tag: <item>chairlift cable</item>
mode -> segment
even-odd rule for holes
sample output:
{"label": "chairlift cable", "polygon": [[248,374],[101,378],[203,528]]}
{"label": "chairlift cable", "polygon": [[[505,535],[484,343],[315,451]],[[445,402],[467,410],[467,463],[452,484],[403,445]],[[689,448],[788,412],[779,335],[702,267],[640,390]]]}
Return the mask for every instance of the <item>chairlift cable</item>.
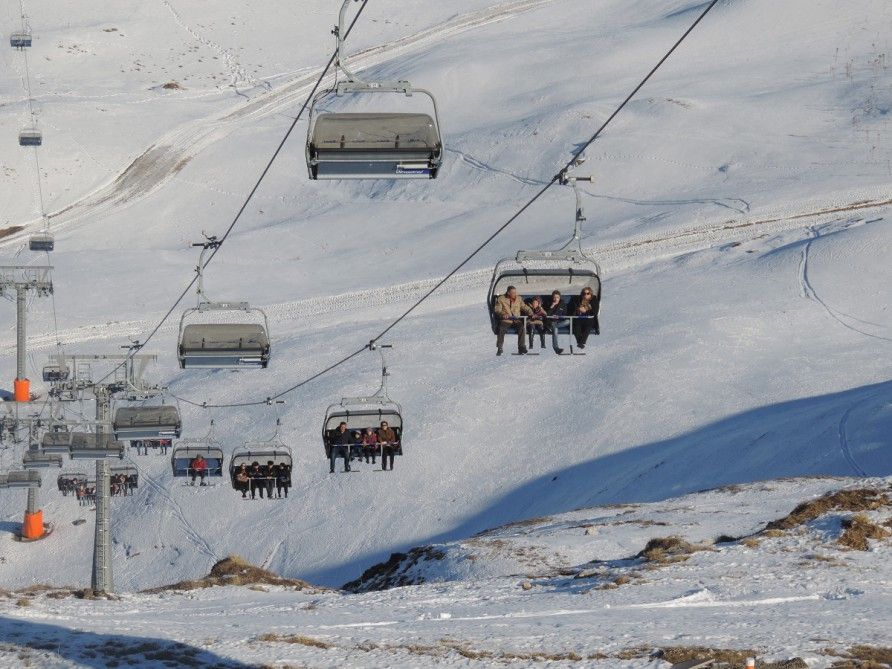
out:
{"label": "chairlift cable", "polygon": [[440,281],[420,298],[407,310],[392,322],[366,345],[311,376],[266,399],[258,401],[224,404],[213,404],[199,403],[178,397],[177,399],[191,405],[206,408],[232,408],[256,406],[264,404],[270,399],[278,399],[312,382],[348,362],[373,346],[426,301],[450,279],[497,237],[559,181],[568,170],[573,167],[584,153],[603,133],[610,124],[646,84],[719,2],[719,0],[712,0],[691,25],[588,140],[577,150],[563,168],[512,216]]}
{"label": "chairlift cable", "polygon": [[[288,128],[285,134],[234,218],[201,268],[206,268],[212,261],[221,247],[235,227],[277,158],[335,61],[338,54],[336,49],[318,78],[300,110]],[[198,279],[197,273],[184,289],[170,308],[149,334],[142,340],[140,348],[144,347],[158,332],[163,325],[194,286]],[[362,14],[369,0],[362,0],[362,4],[349,26],[347,34],[351,32]],[[124,365],[139,349],[134,349],[126,359],[100,379],[101,383]],[[202,405],[192,402],[187,402],[197,406]]]}

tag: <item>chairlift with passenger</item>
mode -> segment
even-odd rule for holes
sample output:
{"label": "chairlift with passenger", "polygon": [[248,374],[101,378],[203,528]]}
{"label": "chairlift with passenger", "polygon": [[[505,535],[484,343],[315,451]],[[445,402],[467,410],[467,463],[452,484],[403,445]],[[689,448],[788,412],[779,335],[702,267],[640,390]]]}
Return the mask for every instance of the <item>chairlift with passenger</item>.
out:
{"label": "chairlift with passenger", "polygon": [[[436,179],[443,157],[443,145],[437,103],[434,95],[425,89],[415,88],[407,81],[367,82],[356,76],[348,65],[345,50],[347,33],[346,14],[351,0],[343,0],[338,24],[333,31],[337,39],[336,73],[342,73],[347,78],[315,96],[310,106],[306,156],[310,179]],[[361,113],[316,113],[317,106],[327,98],[370,93],[395,93],[410,97],[416,92],[430,98],[434,114],[381,112]]]}
{"label": "chairlift with passenger", "polygon": [[65,364],[48,364],[43,367],[42,372],[42,378],[44,382],[51,383],[57,383],[67,381],[70,375],[70,368]]}
{"label": "chairlift with passenger", "polygon": [[10,33],[10,46],[17,49],[23,49],[32,46],[32,35],[30,31],[24,30]]}
{"label": "chairlift with passenger", "polygon": [[42,131],[36,127],[29,127],[22,129],[19,133],[19,145],[27,147],[32,146],[36,147],[42,146],[43,140]]}
{"label": "chairlift with passenger", "polygon": [[[197,268],[198,278],[198,306],[186,310],[181,317],[179,332],[178,357],[181,369],[200,368],[236,368],[255,367],[266,368],[269,362],[271,350],[268,332],[268,318],[263,310],[251,307],[248,302],[213,302],[206,299],[203,283],[203,274],[206,251],[218,248],[221,242],[210,236],[206,242],[193,244],[202,248]],[[214,323],[208,322],[208,313],[238,314],[240,322]],[[195,314],[202,316],[202,323],[186,323]],[[253,314],[263,322],[246,322]]]}
{"label": "chairlift with passenger", "polygon": [[193,476],[192,463],[200,454],[207,463],[206,477],[223,477],[224,454],[222,449],[213,437],[213,420],[210,429],[206,437],[182,439],[174,446],[171,457],[172,475],[176,478],[184,478]]}
{"label": "chairlift with passenger", "polygon": [[64,471],[57,476],[57,486],[59,491],[65,496],[75,492],[78,487],[87,484],[87,475],[81,472],[68,471]]}
{"label": "chairlift with passenger", "polygon": [[[518,251],[515,257],[499,260],[494,269],[487,298],[487,309],[493,333],[497,334],[500,319],[495,312],[496,298],[504,294],[509,286],[516,287],[519,297],[526,301],[538,296],[544,306],[549,305],[553,290],[560,291],[563,300],[566,304],[584,289],[589,288],[595,297],[598,308],[595,318],[600,313],[601,291],[601,272],[599,264],[583,250],[581,243],[582,223],[586,221],[578,181],[592,181],[592,177],[574,177],[566,169],[561,178],[561,184],[573,186],[576,197],[576,215],[573,236],[565,246],[557,250],[541,251]],[[567,317],[552,324],[560,334],[571,334],[573,318]],[[573,166],[577,166],[585,160],[580,157]],[[571,336],[570,352],[575,353]]]}
{"label": "chairlift with passenger", "polygon": [[396,434],[397,438],[394,451],[395,455],[403,455],[403,420],[401,406],[389,397],[387,389],[387,378],[389,374],[384,351],[393,345],[371,343],[369,346],[370,350],[377,350],[381,357],[381,383],[379,389],[372,395],[356,397],[343,397],[338,404],[330,405],[326,411],[322,428],[322,438],[326,458],[331,459],[334,434],[338,429],[341,422],[346,422],[348,431],[361,434],[365,429],[377,430],[382,422],[386,421]]}

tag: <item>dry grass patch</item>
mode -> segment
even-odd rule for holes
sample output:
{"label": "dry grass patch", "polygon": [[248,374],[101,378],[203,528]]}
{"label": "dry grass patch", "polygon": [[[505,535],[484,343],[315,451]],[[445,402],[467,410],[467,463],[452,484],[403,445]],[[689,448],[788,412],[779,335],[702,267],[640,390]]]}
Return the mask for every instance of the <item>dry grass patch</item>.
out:
{"label": "dry grass patch", "polygon": [[668,537],[659,537],[649,540],[644,549],[635,556],[653,564],[662,565],[686,561],[695,552],[715,550],[710,546],[705,544],[693,544],[678,536],[673,535]]}
{"label": "dry grass patch", "polygon": [[[677,646],[661,648],[655,651],[651,648],[643,647],[637,647],[624,650],[617,654],[617,659],[628,660],[647,657],[660,659],[668,663],[676,664],[694,660],[702,661],[713,660],[718,663],[726,663],[734,667],[743,667],[747,658],[752,657],[758,658],[757,652],[753,650],[743,650],[723,649],[693,646]],[[761,669],[807,669],[808,665],[801,658],[795,658],[774,663],[757,661],[757,666]]]}
{"label": "dry grass patch", "polygon": [[870,549],[869,540],[881,540],[889,536],[890,532],[872,521],[865,514],[861,513],[842,521],[843,532],[838,540],[838,544],[855,550],[866,551]]}
{"label": "dry grass patch", "polygon": [[14,234],[23,230],[24,228],[21,226],[11,226],[9,227],[0,229],[0,239]]}
{"label": "dry grass patch", "polygon": [[831,649],[825,649],[824,653],[828,655],[842,657],[832,665],[832,669],[889,669],[892,665],[892,647],[878,647],[862,645],[852,647],[846,651],[841,653]]}
{"label": "dry grass patch", "polygon": [[752,537],[748,537],[740,541],[742,545],[748,548],[754,549],[759,547],[761,543],[759,539]]}
{"label": "dry grass patch", "polygon": [[266,642],[297,644],[309,647],[324,649],[334,648],[334,644],[315,638],[303,635],[280,635],[272,633],[268,633],[258,636],[256,639],[257,641]]}
{"label": "dry grass patch", "polygon": [[281,577],[271,572],[252,565],[240,557],[234,555],[223,559],[214,564],[208,576],[201,579],[183,581],[175,584],[157,587],[142,591],[148,594],[154,594],[170,591],[184,591],[229,585],[248,586],[267,585],[288,587],[299,591],[303,590],[320,591],[325,589],[313,586],[301,580]]}
{"label": "dry grass patch", "polygon": [[877,488],[859,488],[842,490],[826,494],[819,498],[800,504],[788,515],[780,519],[768,523],[762,533],[766,536],[768,531],[777,530],[786,531],[810,522],[832,511],[846,511],[856,513],[876,510],[887,506],[891,503],[885,492]]}

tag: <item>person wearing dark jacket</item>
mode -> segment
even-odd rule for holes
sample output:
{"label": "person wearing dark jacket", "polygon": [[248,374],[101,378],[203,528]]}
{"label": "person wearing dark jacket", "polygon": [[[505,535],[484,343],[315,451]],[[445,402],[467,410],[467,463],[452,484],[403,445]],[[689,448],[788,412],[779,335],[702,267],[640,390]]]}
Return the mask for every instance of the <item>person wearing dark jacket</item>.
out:
{"label": "person wearing dark jacket", "polygon": [[262,468],[263,474],[265,478],[264,482],[267,494],[267,499],[273,499],[273,490],[275,486],[277,475],[277,468],[273,460],[268,460],[266,467]]}
{"label": "person wearing dark jacket", "polygon": [[574,317],[573,324],[573,334],[580,349],[584,349],[589,335],[592,329],[596,335],[600,334],[598,321],[599,299],[589,287],[582,289],[579,296],[572,301],[568,310],[568,314]]}
{"label": "person wearing dark jacket", "polygon": [[338,427],[331,436],[329,454],[330,452],[330,473],[335,473],[335,462],[338,457],[342,457],[344,461],[344,472],[350,472],[350,446],[352,442],[352,434],[348,431],[346,422],[341,422]]}
{"label": "person wearing dark jacket", "polygon": [[276,479],[277,497],[282,498],[284,490],[284,497],[288,498],[288,489],[291,484],[290,467],[284,463],[280,463],[276,469]]}
{"label": "person wearing dark jacket", "polygon": [[548,317],[547,324],[547,331],[552,335],[552,343],[554,351],[559,355],[563,353],[563,349],[559,347],[559,327],[563,319],[567,314],[567,309],[565,304],[563,303],[560,291],[556,290],[552,292],[550,303],[545,306],[545,311]]}
{"label": "person wearing dark jacket", "polygon": [[254,460],[249,471],[250,483],[251,499],[255,499],[255,495],[259,490],[260,498],[263,499],[264,485],[263,478],[264,474],[259,462],[255,461]]}
{"label": "person wearing dark jacket", "polygon": [[395,455],[399,447],[399,442],[396,433],[389,425],[387,421],[382,421],[379,429],[377,433],[378,442],[382,449],[382,470],[387,470],[388,457],[390,465],[389,469],[393,471],[394,459]]}

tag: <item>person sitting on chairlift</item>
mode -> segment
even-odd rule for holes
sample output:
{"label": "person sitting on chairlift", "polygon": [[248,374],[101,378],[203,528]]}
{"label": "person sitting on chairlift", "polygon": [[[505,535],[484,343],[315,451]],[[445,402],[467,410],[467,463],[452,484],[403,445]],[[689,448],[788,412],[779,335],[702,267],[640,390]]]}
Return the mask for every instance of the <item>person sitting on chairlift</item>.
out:
{"label": "person sitting on chairlift", "polygon": [[246,499],[251,480],[247,465],[243,463],[239,467],[235,476],[235,489],[242,492],[242,498]]}
{"label": "person sitting on chairlift", "polygon": [[377,432],[378,441],[381,445],[382,449],[382,471],[388,470],[387,464],[389,456],[390,465],[389,469],[393,471],[394,458],[398,445],[397,436],[395,432],[389,425],[387,421],[382,421]]}
{"label": "person sitting on chairlift", "polygon": [[173,440],[167,439],[159,440],[158,445],[160,446],[162,454],[167,454],[169,446],[170,447]]}
{"label": "person sitting on chairlift", "polygon": [[584,288],[576,299],[570,304],[569,314],[574,317],[573,324],[573,334],[580,349],[584,349],[591,331],[594,330],[596,336],[600,334],[597,314],[598,310],[598,300],[591,288]]}
{"label": "person sitting on chairlift", "polygon": [[281,463],[275,467],[275,480],[278,498],[282,498],[284,493],[284,497],[288,498],[288,489],[291,485],[290,468],[286,463]]}
{"label": "person sitting on chairlift", "polygon": [[378,447],[378,440],[377,433],[371,428],[365,428],[362,438],[362,448],[366,463],[376,464],[376,459]]}
{"label": "person sitting on chairlift", "polygon": [[249,472],[250,482],[251,500],[255,499],[255,494],[259,489],[260,497],[263,500],[264,482],[264,473],[258,461],[253,461]]}
{"label": "person sitting on chairlift", "polygon": [[346,422],[341,422],[331,438],[330,451],[330,473],[335,473],[335,462],[338,457],[342,457],[344,461],[344,472],[350,472],[350,445],[352,442],[352,434],[348,431]]}
{"label": "person sitting on chairlift", "polygon": [[268,499],[273,499],[273,490],[275,486],[277,475],[277,468],[273,460],[269,460],[263,470],[265,478],[264,482]]}
{"label": "person sitting on chairlift", "polygon": [[198,454],[190,463],[189,468],[191,476],[191,485],[195,484],[196,477],[200,477],[200,485],[205,487],[205,477],[207,476],[208,464],[201,454]]}
{"label": "person sitting on chairlift", "polygon": [[515,286],[509,286],[505,294],[497,297],[494,309],[494,313],[499,319],[497,335],[497,355],[502,355],[504,339],[507,332],[513,329],[518,333],[518,355],[526,354],[525,335],[522,316],[528,316],[532,313],[530,308],[518,295]]}
{"label": "person sitting on chairlift", "polygon": [[540,341],[540,348],[545,349],[545,333],[548,313],[543,309],[540,297],[533,297],[528,304],[531,310],[530,317],[527,322],[527,333],[529,341],[529,349],[533,349],[534,339],[534,335],[538,334]]}
{"label": "person sitting on chairlift", "polygon": [[547,315],[549,320],[546,323],[546,331],[551,332],[553,349],[559,355],[563,353],[563,349],[559,347],[558,333],[560,322],[567,316],[567,311],[566,306],[562,300],[562,296],[560,290],[554,290],[551,295],[551,302],[545,309]]}

